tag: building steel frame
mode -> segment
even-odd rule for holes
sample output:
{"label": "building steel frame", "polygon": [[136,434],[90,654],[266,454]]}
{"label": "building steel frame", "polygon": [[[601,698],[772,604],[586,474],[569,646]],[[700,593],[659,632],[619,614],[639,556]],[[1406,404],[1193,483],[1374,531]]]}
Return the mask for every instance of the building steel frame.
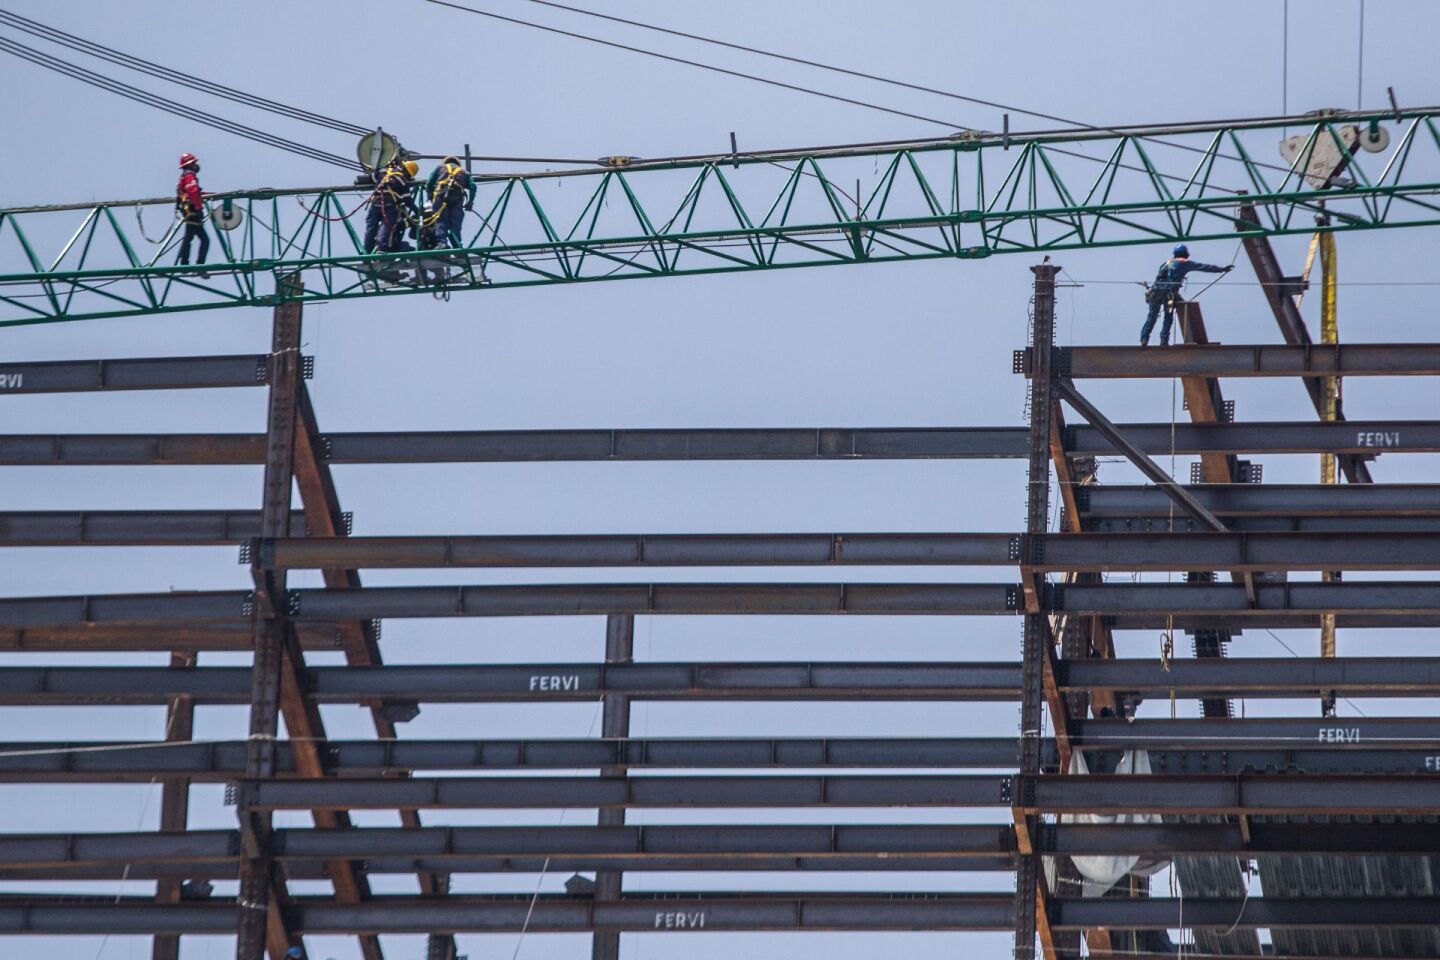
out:
{"label": "building steel frame", "polygon": [[[1423,895],[1072,897],[1044,868],[1082,855],[1210,857],[1225,863],[1323,857],[1440,858],[1440,722],[1432,718],[1229,717],[1230,698],[1440,697],[1440,660],[1384,657],[1221,659],[1224,639],[1244,628],[1440,626],[1440,580],[1289,581],[1291,571],[1440,571],[1440,485],[1370,484],[1368,463],[1381,452],[1440,451],[1440,421],[1241,423],[1228,414],[1219,377],[1319,378],[1440,375],[1440,350],[1432,344],[1312,345],[1291,299],[1266,288],[1286,344],[1209,345],[1198,307],[1181,312],[1184,345],[1162,348],[1054,347],[1055,264],[1035,265],[1031,341],[1014,359],[1030,390],[1029,425],[992,427],[322,433],[305,385],[313,366],[300,352],[301,279],[282,282],[269,355],[0,364],[0,382],[16,393],[254,387],[269,391],[268,429],[261,435],[0,436],[0,465],[259,464],[266,470],[260,510],[0,512],[0,546],[237,546],[252,583],[238,591],[0,599],[0,649],[18,651],[171,650],[170,667],[19,667],[0,672],[0,705],[166,705],[166,742],[0,743],[0,782],[164,783],[160,832],[0,836],[0,881],[154,880],[154,898],[0,897],[0,934],[151,933],[156,960],[175,960],[183,934],[237,933],[239,960],[277,957],[308,934],[352,933],[367,960],[380,960],[382,933],[426,932],[431,960],[454,960],[456,932],[591,932],[596,960],[615,960],[624,933],[660,930],[1013,930],[1017,957],[1091,955],[1161,956],[1143,930],[1417,931],[1437,927],[1437,900]],[[825,533],[354,537],[330,474],[331,464],[599,460],[866,459],[1026,458],[1027,525],[1010,533]],[[1018,662],[635,662],[635,617],[748,613],[1018,617],[1024,638]],[[1011,701],[1021,706],[1014,738],[632,738],[631,704],[675,699],[731,701]],[[604,616],[605,662],[386,666],[379,651],[381,618]],[[363,568],[694,567],[988,567],[1002,579],[976,582],[649,582],[370,588],[360,581]],[[423,703],[566,703],[601,699],[600,738],[424,741],[400,737],[397,726]],[[625,871],[753,871],[862,873],[882,888],[854,894],[640,894],[624,890]],[[1194,423],[1113,424],[1076,381],[1180,377]],[[658,807],[829,810],[829,824],[631,825],[625,810]],[[594,826],[427,827],[423,809],[596,809]],[[1336,453],[1350,485],[1260,485],[1238,454]],[[883,890],[884,874],[899,871],[1013,872],[1016,894],[895,894]],[[450,874],[593,872],[568,895],[451,896]],[[1193,630],[1197,659],[1115,659],[1113,629]],[[844,824],[845,808],[990,810],[996,822],[977,825]],[[226,782],[236,830],[186,830],[190,785]],[[192,742],[194,709],[219,703],[250,706],[248,738]],[[374,719],[376,740],[327,740],[319,704],[361,704]],[[1133,460],[1153,485],[1097,484],[1089,458],[1119,454]],[[1152,774],[1070,776],[1074,755],[1105,771],[1123,750],[1146,750]],[[1129,717],[1143,700],[1202,699],[1202,719]],[[1173,451],[1201,458],[1194,483],[1179,483],[1150,457]],[[376,896],[369,875],[416,875],[418,896]],[[239,896],[191,900],[184,881],[238,879]],[[1266,240],[1235,227],[1263,275],[1280,275]],[[1187,571],[1188,582],[1101,582],[1112,572]],[[400,828],[356,828],[349,811],[399,810]],[[1080,824],[1061,814],[1164,814],[1157,822]],[[198,652],[249,650],[253,667],[196,665]],[[314,828],[275,827],[274,810],[309,810]],[[340,646],[346,666],[309,665],[304,653]],[[323,879],[331,897],[291,896],[289,882]],[[321,570],[324,588],[291,588],[289,570]]]}

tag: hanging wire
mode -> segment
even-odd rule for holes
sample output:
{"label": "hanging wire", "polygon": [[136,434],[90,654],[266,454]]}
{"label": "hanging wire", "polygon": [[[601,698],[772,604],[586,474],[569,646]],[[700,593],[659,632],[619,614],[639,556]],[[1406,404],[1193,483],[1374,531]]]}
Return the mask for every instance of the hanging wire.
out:
{"label": "hanging wire", "polygon": [[149,76],[204,93],[300,121],[359,136],[370,132],[367,128],[318,113],[242,91],[128,54],[0,8],[0,23],[68,48]]}
{"label": "hanging wire", "polygon": [[357,161],[214,115],[193,106],[181,104],[50,55],[6,37],[0,37],[0,50],[57,73],[185,119],[311,159],[349,169],[361,169]]}
{"label": "hanging wire", "polygon": [[[965,124],[897,109],[873,102],[834,94],[753,74],[701,62],[496,13],[444,0],[424,0],[428,3],[475,15],[589,42],[667,61],[865,108],[920,121],[945,126],[953,130],[979,132]],[[1119,162],[1052,145],[1047,148],[1050,152],[1069,156],[1183,184],[1190,184],[1192,177],[1163,173],[1146,167]],[[1161,143],[1200,153],[1208,153],[1206,149],[1156,140]],[[1291,168],[1256,162],[1257,166],[1266,166],[1289,173]],[[1247,191],[1241,189],[1214,187],[1239,196]],[[1085,129],[1106,131],[1112,128],[1083,125]],[[680,160],[693,158],[673,157],[662,160]],[[1225,159],[1240,159],[1221,155]]]}
{"label": "hanging wire", "polygon": [[[1061,123],[1083,129],[1121,133],[1118,128],[1091,124],[1071,118],[972,96],[823,62],[763,49],[586,9],[549,0],[527,0],[535,4],[655,32],[830,72],[969,103]],[[1160,138],[1143,137],[1147,142],[1200,154],[1208,153],[1207,149]],[[1289,173],[1291,168],[1263,162],[1256,165]],[[1242,158],[1220,154],[1222,159],[1237,160]]]}

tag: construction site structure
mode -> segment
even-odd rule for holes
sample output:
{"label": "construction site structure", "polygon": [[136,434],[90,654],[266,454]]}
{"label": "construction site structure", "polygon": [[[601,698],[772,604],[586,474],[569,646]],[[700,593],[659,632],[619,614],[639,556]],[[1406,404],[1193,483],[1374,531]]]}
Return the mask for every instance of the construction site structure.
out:
{"label": "construction site structure", "polygon": [[[1016,957],[1175,956],[1179,929],[1188,952],[1241,958],[1440,957],[1434,865],[1440,854],[1440,721],[1430,716],[1335,719],[1334,698],[1440,696],[1440,660],[1385,657],[1226,658],[1231,638],[1245,629],[1435,628],[1440,622],[1440,584],[1409,576],[1440,568],[1440,484],[1374,484],[1375,456],[1440,451],[1440,418],[1347,421],[1334,385],[1340,377],[1440,376],[1440,343],[1339,343],[1331,322],[1313,342],[1268,237],[1288,233],[1363,229],[1433,222],[1432,184],[1403,182],[1411,149],[1440,138],[1428,114],[1406,114],[1381,176],[1360,169],[1370,114],[1312,118],[1311,143],[1334,137],[1346,162],[1318,176],[1301,160],[1284,190],[1174,192],[1148,161],[1140,167],[1161,198],[1110,200],[1108,186],[1056,208],[1041,189],[1065,191],[1051,155],[1059,142],[1113,143],[1108,175],[1118,180],[1155,138],[1202,133],[1215,143],[1199,162],[1263,172],[1240,135],[1278,122],[887,145],[836,155],[894,162],[858,214],[819,165],[827,151],[610,165],[585,208],[599,218],[607,190],[649,225],[631,180],[685,171],[695,184],[665,226],[637,233],[550,235],[517,256],[496,239],[468,250],[464,267],[496,285],[948,256],[1218,236],[1239,237],[1280,330],[1280,343],[1210,344],[1199,303],[1180,305],[1181,345],[1166,347],[1055,346],[1058,264],[1034,263],[1029,340],[1014,353],[1013,374],[1027,379],[1029,423],[1014,426],[844,427],[326,433],[309,395],[301,316],[309,301],[387,294],[361,275],[370,259],[326,246],[342,228],[314,218],[267,257],[235,242],[206,281],[192,268],[64,262],[103,228],[122,233],[115,209],[0,211],[0,237],[21,237],[31,268],[0,276],[9,321],[32,322],[263,303],[273,309],[272,344],[259,355],[0,364],[3,393],[251,387],[268,393],[266,429],[258,434],[0,435],[0,466],[263,464],[260,504],[205,510],[0,513],[0,546],[235,544],[250,575],[243,590],[0,598],[0,649],[25,653],[165,651],[168,667],[19,666],[0,673],[0,702],[10,705],[165,704],[167,739],[147,744],[0,743],[0,779],[10,782],[162,782],[159,832],[0,835],[0,880],[153,880],[155,894],[104,899],[38,894],[0,899],[0,935],[153,934],[155,958],[177,958],[183,935],[235,934],[238,960],[277,959],[312,935],[354,934],[365,960],[381,960],[384,934],[428,933],[430,960],[454,959],[457,933],[591,933],[594,957],[615,960],[623,934],[662,931],[1013,931]],[[1026,521],[1011,532],[356,536],[331,472],[336,464],[729,460],[853,460],[1024,459]],[[1022,636],[1019,659],[995,661],[651,662],[634,658],[637,617],[753,614],[1016,617]],[[1021,721],[1014,737],[668,739],[630,736],[634,703],[676,700],[1017,702]],[[386,665],[380,651],[383,618],[603,617],[604,662]],[[422,704],[598,701],[603,712],[599,738],[411,740],[399,734]],[[785,162],[778,208],[812,185],[834,206],[831,221],[752,219],[736,199],[731,227],[694,231],[685,215],[706,183],[735,198],[724,166],[768,174]],[[627,892],[626,871],[855,872],[849,892]],[[366,587],[363,569],[638,568],[635,582]],[[1190,423],[1118,423],[1086,395],[1088,380],[1178,378]],[[1296,379],[1315,405],[1313,421],[1240,422],[1220,386],[1224,377]],[[921,171],[926,156],[958,169],[1000,157],[1014,177],[977,206],[939,203]],[[646,567],[834,567],[834,581],[649,582]],[[426,825],[432,810],[596,810],[593,825],[469,827]],[[896,893],[883,885],[895,871],[1014,874],[1015,893]],[[453,874],[574,872],[565,894],[453,895]],[[844,823],[847,808],[1002,809],[995,823]],[[1264,485],[1261,454],[1331,456],[1342,483]],[[1113,634],[1129,630],[1193,635],[1195,657],[1116,659]],[[759,810],[745,825],[633,825],[627,810],[688,808]],[[234,830],[187,830],[191,785],[220,782],[236,811]],[[87,223],[47,270],[21,220],[70,212]],[[247,704],[249,728],[228,741],[193,741],[195,709],[211,704]],[[330,741],[318,707],[339,702],[368,707],[376,739]],[[1235,697],[1309,700],[1304,717],[1235,718]],[[1014,569],[1003,582],[905,579],[905,568]],[[914,177],[929,214],[883,215],[901,174]],[[1135,717],[1141,700],[1200,700],[1199,718]],[[528,178],[507,178],[486,185],[547,222]],[[1096,457],[1124,457],[1148,483],[1103,484]],[[830,824],[765,823],[764,810],[824,810]],[[415,875],[419,893],[376,895],[371,876]],[[356,827],[352,811],[399,810],[399,828]],[[1144,872],[1170,865],[1178,895],[1150,896]],[[893,582],[846,581],[850,566],[896,566]],[[197,664],[216,651],[253,651],[250,667]],[[1186,483],[1161,467],[1162,454],[1199,458]],[[1106,573],[1183,572],[1176,582],[1105,580]],[[341,208],[339,191],[301,192],[309,210]],[[277,827],[275,812],[309,810],[313,828]],[[270,190],[272,245],[291,206]],[[339,647],[345,666],[316,666],[305,654]],[[295,881],[328,880],[329,896],[292,894]],[[1395,580],[1342,581],[1345,570],[1393,572]],[[324,586],[292,586],[297,570],[320,570]],[[237,897],[214,895],[219,880],[240,881]],[[1107,885],[1095,861],[1121,865]]]}

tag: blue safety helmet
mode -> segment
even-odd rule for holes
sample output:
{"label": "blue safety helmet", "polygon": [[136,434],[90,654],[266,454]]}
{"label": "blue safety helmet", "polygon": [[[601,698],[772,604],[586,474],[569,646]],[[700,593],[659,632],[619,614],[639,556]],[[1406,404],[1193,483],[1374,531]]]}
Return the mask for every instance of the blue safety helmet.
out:
{"label": "blue safety helmet", "polygon": [[303,955],[300,947],[292,946],[287,951],[285,955],[288,958],[295,958],[299,960]]}
{"label": "blue safety helmet", "polygon": [[1189,257],[1189,252],[1188,248],[1184,243],[1175,245],[1172,251],[1172,256],[1177,257]]}

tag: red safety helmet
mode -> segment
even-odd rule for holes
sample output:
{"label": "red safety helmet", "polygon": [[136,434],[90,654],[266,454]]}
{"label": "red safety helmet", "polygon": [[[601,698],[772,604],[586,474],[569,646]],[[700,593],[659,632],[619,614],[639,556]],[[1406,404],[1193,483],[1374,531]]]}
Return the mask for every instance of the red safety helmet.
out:
{"label": "red safety helmet", "polygon": [[197,157],[191,153],[185,152],[180,155],[179,162],[179,167],[182,169],[188,165],[198,163]]}

